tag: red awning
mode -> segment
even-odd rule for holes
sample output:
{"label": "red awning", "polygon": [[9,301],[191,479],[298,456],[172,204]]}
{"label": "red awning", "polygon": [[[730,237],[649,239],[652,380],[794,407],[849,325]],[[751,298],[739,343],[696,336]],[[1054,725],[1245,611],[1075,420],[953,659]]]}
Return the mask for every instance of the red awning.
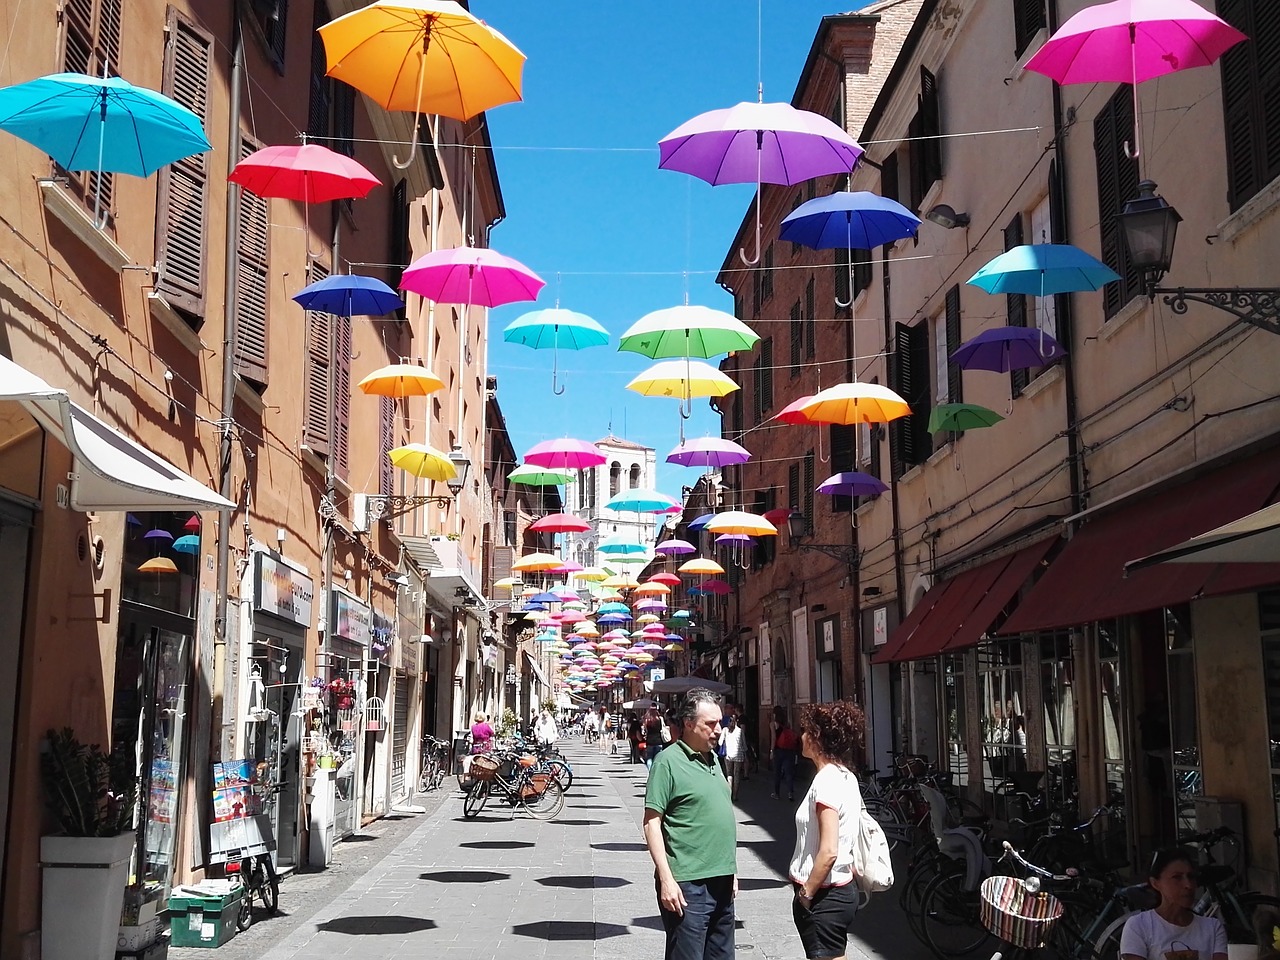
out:
{"label": "red awning", "polygon": [[[921,659],[975,645],[1013,598],[1055,541],[1050,538],[1013,554],[999,558],[966,571],[933,588],[913,611],[883,650],[872,657],[873,662],[883,663]],[[914,620],[915,614],[934,591],[940,591],[936,600],[926,614]],[[911,630],[904,635],[903,630],[909,626]]]}
{"label": "red awning", "polygon": [[928,590],[889,637],[885,645],[871,655],[872,663],[892,662],[901,659],[897,654],[910,638],[926,615],[937,605],[954,581],[948,580],[934,585]]}
{"label": "red awning", "polygon": [[1216,564],[1165,564],[1124,574],[1125,563],[1154,553],[1255,511],[1271,500],[1280,483],[1280,449],[1273,449],[1243,462],[1215,470],[1189,482],[1136,501],[1088,522],[1070,541],[998,633],[1009,634],[1059,628],[1128,615],[1185,602],[1207,593],[1221,594],[1263,585],[1269,574],[1261,571],[1238,572]]}

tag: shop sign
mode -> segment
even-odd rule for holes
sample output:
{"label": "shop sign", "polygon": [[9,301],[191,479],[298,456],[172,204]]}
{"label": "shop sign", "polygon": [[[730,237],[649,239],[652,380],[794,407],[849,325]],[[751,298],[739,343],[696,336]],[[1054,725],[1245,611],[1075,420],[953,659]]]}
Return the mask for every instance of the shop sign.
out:
{"label": "shop sign", "polygon": [[335,591],[334,628],[334,634],[364,647],[369,646],[371,639],[372,611],[368,606],[341,592]]}
{"label": "shop sign", "polygon": [[395,625],[391,619],[375,611],[372,616],[372,622],[370,646],[372,657],[379,660],[384,660],[391,649],[396,636]]}
{"label": "shop sign", "polygon": [[888,631],[887,622],[887,607],[882,606],[877,608],[873,611],[873,643],[875,647],[883,646],[887,641],[887,635]]}
{"label": "shop sign", "polygon": [[259,552],[257,558],[255,592],[255,609],[295,623],[308,628],[312,620],[312,607],[314,596],[314,585],[311,578],[266,554]]}

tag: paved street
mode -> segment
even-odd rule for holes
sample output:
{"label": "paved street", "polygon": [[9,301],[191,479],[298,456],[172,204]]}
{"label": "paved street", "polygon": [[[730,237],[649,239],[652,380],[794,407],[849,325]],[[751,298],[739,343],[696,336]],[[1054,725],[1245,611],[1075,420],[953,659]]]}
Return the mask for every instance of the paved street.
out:
{"label": "paved street", "polygon": [[[488,808],[475,821],[464,821],[460,796],[453,792],[427,814],[366,830],[368,847],[386,848],[386,854],[341,891],[302,920],[297,898],[311,877],[290,878],[281,888],[281,905],[288,919],[264,919],[221,950],[222,957],[241,955],[276,960],[338,956],[368,959],[427,955],[444,960],[484,960],[513,955],[525,960],[624,960],[662,956],[662,935],[655,902],[651,864],[640,837],[644,784],[644,767],[633,767],[622,757],[602,757],[594,750],[573,742],[565,749],[578,775],[559,819],[545,823]],[[769,799],[768,771],[762,771],[745,784],[739,804],[739,952],[763,958],[797,957],[801,954],[790,916],[791,897],[783,876],[794,838],[790,804]],[[894,895],[881,896],[859,919],[851,957],[923,960],[927,955],[902,922]],[[357,844],[342,843],[341,861]],[[174,949],[176,959],[198,952]]]}

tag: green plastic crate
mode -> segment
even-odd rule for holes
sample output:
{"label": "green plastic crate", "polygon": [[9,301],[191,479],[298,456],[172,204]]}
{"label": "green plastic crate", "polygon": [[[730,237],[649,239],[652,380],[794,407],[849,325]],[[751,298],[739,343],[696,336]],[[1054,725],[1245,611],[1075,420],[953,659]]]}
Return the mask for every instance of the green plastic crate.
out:
{"label": "green plastic crate", "polygon": [[233,939],[237,931],[236,923],[242,900],[242,891],[236,890],[223,896],[211,895],[198,895],[187,892],[172,895],[168,902],[172,946],[216,948]]}

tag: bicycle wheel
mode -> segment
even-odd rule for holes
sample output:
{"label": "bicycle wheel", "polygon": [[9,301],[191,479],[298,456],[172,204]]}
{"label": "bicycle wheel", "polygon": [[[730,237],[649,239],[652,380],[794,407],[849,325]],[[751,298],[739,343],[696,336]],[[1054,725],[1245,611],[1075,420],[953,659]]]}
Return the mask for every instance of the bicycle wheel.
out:
{"label": "bicycle wheel", "polygon": [[[878,797],[864,798],[864,807],[882,827],[895,826],[901,826],[903,822],[891,804]],[[886,830],[886,838],[891,851],[895,849],[899,841],[897,831]]]}
{"label": "bicycle wheel", "polygon": [[923,857],[913,864],[905,880],[900,896],[900,905],[906,916],[910,930],[923,942],[927,943],[921,923],[921,912],[924,900],[924,895],[930,884],[940,875],[945,873],[962,875],[965,871],[964,863],[938,853],[930,857]]}
{"label": "bicycle wheel", "polygon": [[[559,783],[553,777],[547,783],[545,788],[529,796],[521,798],[520,805],[533,817],[540,820],[550,820],[557,816],[562,810],[565,804],[564,792]],[[521,784],[517,789],[525,788],[526,784]]]}
{"label": "bicycle wheel", "polygon": [[434,760],[432,767],[432,774],[429,789],[436,790],[441,787],[446,773],[446,758],[438,756]]}
{"label": "bicycle wheel", "polygon": [[278,912],[279,902],[279,879],[268,855],[263,855],[258,864],[259,887],[258,891],[264,907],[269,915],[274,915]]}
{"label": "bicycle wheel", "polygon": [[463,805],[464,818],[471,819],[479,815],[488,798],[490,787],[488,781],[476,781],[468,792]]}
{"label": "bicycle wheel", "polygon": [[434,789],[432,785],[436,770],[436,760],[433,758],[424,764],[420,773],[417,788],[417,793],[424,793]]}
{"label": "bicycle wheel", "polygon": [[252,889],[242,885],[242,896],[241,903],[236,920],[236,924],[238,931],[243,932],[250,928],[252,921]]}
{"label": "bicycle wheel", "polygon": [[1280,899],[1263,894],[1250,892],[1237,895],[1227,893],[1218,902],[1218,915],[1226,927],[1228,942],[1239,943],[1256,943],[1253,921],[1255,912],[1260,908],[1280,909]]}
{"label": "bicycle wheel", "polygon": [[560,758],[551,758],[543,762],[543,768],[554,777],[563,792],[567,793],[573,783],[573,774],[572,769],[568,762]]}
{"label": "bicycle wheel", "polygon": [[931,881],[922,896],[919,920],[926,944],[942,959],[968,956],[983,948],[994,949],[995,939],[982,924],[980,918],[980,896],[977,890],[964,890],[964,874],[945,874],[940,874]]}

